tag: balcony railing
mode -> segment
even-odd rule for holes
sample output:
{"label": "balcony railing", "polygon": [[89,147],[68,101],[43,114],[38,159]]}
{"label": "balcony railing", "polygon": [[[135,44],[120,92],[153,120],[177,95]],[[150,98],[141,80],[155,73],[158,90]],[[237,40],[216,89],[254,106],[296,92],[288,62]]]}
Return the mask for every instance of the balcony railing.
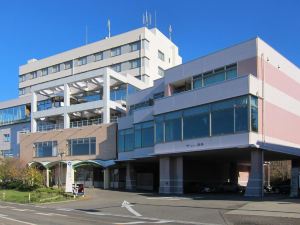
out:
{"label": "balcony railing", "polygon": [[[99,119],[82,120],[78,121],[74,121],[70,123],[70,128],[76,128],[83,127],[87,126],[98,125],[103,123],[102,118],[97,118]],[[64,129],[64,124],[62,123],[58,123],[60,124],[55,124],[39,125],[37,128],[37,132],[44,132],[54,130],[60,130]],[[111,123],[115,123],[118,121],[118,117],[116,116],[112,116],[110,120]]]}
{"label": "balcony railing", "polygon": [[98,119],[85,120],[75,121],[70,123],[70,128],[75,128],[82,127],[86,126],[97,125],[102,123],[102,118],[98,118]]}
{"label": "balcony railing", "polygon": [[64,124],[62,123],[58,123],[60,124],[55,124],[39,125],[37,128],[37,132],[42,132],[54,130],[59,130],[64,129]]}

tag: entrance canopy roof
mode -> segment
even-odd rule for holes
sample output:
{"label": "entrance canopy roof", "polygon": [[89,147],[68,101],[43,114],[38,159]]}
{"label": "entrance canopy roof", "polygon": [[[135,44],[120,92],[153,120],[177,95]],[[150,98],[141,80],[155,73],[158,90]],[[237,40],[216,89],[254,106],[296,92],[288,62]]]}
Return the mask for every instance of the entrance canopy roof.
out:
{"label": "entrance canopy roof", "polygon": [[[74,168],[79,167],[85,165],[92,165],[99,166],[105,168],[115,165],[115,161],[113,160],[86,160],[82,161],[76,160],[75,161],[71,161]],[[60,163],[67,164],[68,161],[62,161],[44,162],[38,162],[34,161],[27,164],[30,166],[37,165],[39,165],[43,167],[43,168],[48,169]]]}

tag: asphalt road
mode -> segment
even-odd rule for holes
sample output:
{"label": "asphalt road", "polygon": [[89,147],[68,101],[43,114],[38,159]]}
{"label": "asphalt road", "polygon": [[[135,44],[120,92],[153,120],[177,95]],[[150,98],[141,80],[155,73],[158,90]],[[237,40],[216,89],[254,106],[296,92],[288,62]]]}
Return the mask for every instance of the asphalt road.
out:
{"label": "asphalt road", "polygon": [[34,205],[26,205],[0,202],[0,225],[46,225],[61,224],[66,225],[70,224],[74,225],[95,224],[166,224],[193,224],[212,225],[235,224],[282,225],[286,224],[295,225],[300,224],[300,201],[271,198],[264,202],[246,199],[239,196],[211,196],[213,195],[176,197],[168,196],[159,196],[151,194],[120,192],[115,191],[93,190],[88,190],[87,197],[78,201],[65,202],[52,204]]}

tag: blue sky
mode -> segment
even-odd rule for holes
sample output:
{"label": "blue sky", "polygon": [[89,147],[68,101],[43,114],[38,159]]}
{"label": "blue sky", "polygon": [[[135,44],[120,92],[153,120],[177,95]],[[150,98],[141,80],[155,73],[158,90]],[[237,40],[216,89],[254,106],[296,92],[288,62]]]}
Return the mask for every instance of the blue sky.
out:
{"label": "blue sky", "polygon": [[0,101],[18,97],[18,69],[19,65],[25,64],[28,59],[35,58],[42,58],[80,46],[85,44],[85,27],[88,26],[88,41],[93,42],[104,38],[107,33],[106,27],[107,19],[111,19],[112,35],[134,29],[142,26],[142,14],[147,10],[154,14],[155,10],[157,15],[157,27],[167,35],[169,23],[173,28],[173,40],[179,47],[184,62],[256,36],[259,36],[297,65],[300,66],[300,1],[296,0],[238,0],[234,1],[230,0],[150,0],[36,0],[2,0],[0,10],[0,25],[1,29],[0,36],[0,74],[1,78],[0,87]]}

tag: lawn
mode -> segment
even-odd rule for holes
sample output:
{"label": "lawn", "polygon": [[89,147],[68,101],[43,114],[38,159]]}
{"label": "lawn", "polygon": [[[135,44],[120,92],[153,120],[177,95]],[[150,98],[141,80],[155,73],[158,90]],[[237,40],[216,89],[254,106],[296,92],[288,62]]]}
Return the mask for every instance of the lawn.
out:
{"label": "lawn", "polygon": [[42,188],[44,189],[39,189],[35,191],[28,192],[24,191],[10,190],[6,190],[0,189],[0,200],[3,201],[13,202],[20,203],[40,203],[53,202],[69,200],[73,199],[73,196],[69,194],[66,194],[58,190],[54,189],[46,188]]}

